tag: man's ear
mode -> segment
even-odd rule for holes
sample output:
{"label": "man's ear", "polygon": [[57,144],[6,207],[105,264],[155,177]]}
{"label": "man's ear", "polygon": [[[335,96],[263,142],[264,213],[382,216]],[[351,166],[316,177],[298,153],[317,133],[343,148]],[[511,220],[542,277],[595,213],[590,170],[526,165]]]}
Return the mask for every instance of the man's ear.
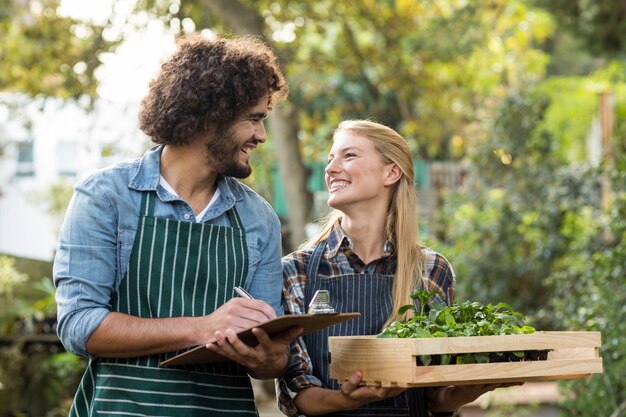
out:
{"label": "man's ear", "polygon": [[387,171],[387,175],[384,181],[384,185],[386,186],[390,186],[394,184],[400,180],[402,176],[403,175],[401,170],[397,164],[393,163],[394,164],[389,165]]}

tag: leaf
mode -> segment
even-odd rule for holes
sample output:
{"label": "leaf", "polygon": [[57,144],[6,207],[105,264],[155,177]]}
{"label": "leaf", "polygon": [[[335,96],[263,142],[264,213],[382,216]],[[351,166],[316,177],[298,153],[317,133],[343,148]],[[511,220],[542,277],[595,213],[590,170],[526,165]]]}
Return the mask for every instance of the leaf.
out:
{"label": "leaf", "polygon": [[475,362],[478,363],[488,363],[489,361],[489,354],[487,353],[476,353],[475,355],[474,353]]}
{"label": "leaf", "polygon": [[461,355],[463,358],[463,363],[466,364],[471,364],[476,362],[475,355],[474,353],[465,353]]}
{"label": "leaf", "polygon": [[416,311],[415,307],[411,304],[406,304],[408,305],[404,305],[398,309],[398,314],[400,315],[404,315],[407,311],[411,311],[415,312]]}

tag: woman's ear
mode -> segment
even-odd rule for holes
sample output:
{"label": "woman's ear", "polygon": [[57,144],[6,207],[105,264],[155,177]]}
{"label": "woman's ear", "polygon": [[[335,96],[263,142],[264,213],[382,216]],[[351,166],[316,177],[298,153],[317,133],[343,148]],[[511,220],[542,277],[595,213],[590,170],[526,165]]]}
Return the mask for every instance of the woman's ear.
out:
{"label": "woman's ear", "polygon": [[390,186],[396,183],[401,179],[402,175],[403,175],[401,170],[397,164],[393,163],[389,165],[387,169],[387,174],[383,184],[386,186]]}

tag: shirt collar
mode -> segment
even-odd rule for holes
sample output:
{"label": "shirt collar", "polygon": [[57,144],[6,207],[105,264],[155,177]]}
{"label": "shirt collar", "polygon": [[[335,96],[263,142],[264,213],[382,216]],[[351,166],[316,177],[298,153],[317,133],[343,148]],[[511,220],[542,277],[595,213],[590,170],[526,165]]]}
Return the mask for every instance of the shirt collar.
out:
{"label": "shirt collar", "polygon": [[[340,219],[337,219],[329,232],[327,240],[327,247],[330,257],[335,257],[340,249],[346,250],[347,249],[352,250],[354,244],[341,226]],[[392,256],[395,252],[395,248],[392,242],[386,239],[384,246],[384,250],[385,252],[383,257]]]}
{"label": "shirt collar", "polygon": [[330,256],[332,257],[336,256],[338,252],[341,248],[348,249],[352,248],[352,243],[350,239],[346,234],[340,224],[340,220],[336,220],[328,234],[327,243],[327,248]]}
{"label": "shirt collar", "polygon": [[[139,161],[136,173],[132,176],[128,186],[132,189],[139,191],[156,191],[159,198],[163,201],[169,201],[177,198],[169,193],[165,196],[160,193],[158,188],[160,177],[160,158],[164,145],[157,145],[148,150]],[[244,199],[243,191],[235,187],[231,186],[231,181],[238,181],[233,178],[224,177],[220,175],[217,180],[217,184],[221,197],[227,208],[232,207],[236,202]]]}
{"label": "shirt collar", "polygon": [[132,176],[128,186],[132,189],[139,191],[155,191],[158,185],[160,176],[160,158],[163,147],[163,145],[159,145],[149,149],[139,161],[139,164],[136,173]]}

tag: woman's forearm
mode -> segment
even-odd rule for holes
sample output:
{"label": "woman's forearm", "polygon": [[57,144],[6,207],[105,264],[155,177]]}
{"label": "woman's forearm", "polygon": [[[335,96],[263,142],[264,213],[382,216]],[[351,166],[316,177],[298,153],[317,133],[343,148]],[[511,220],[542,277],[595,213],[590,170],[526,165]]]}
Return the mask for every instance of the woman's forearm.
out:
{"label": "woman's forearm", "polygon": [[300,391],[294,399],[294,403],[298,409],[300,413],[307,415],[320,415],[338,411],[354,409],[360,406],[360,404],[344,395],[341,390],[334,390],[318,387],[311,387]]}

